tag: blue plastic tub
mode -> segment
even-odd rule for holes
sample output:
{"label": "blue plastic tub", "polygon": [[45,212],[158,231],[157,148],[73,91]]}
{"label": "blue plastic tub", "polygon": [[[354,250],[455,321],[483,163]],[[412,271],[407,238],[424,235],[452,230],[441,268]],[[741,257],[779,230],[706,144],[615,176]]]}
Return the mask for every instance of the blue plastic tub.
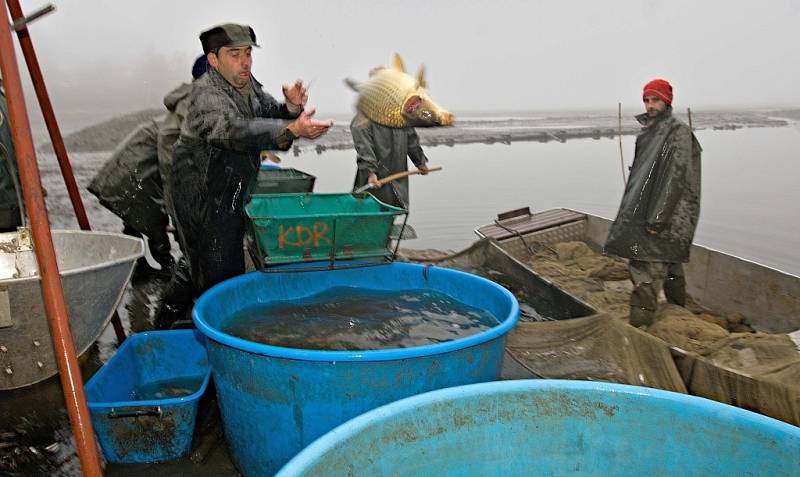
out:
{"label": "blue plastic tub", "polygon": [[[208,338],[209,357],[214,376],[226,437],[234,462],[245,476],[271,475],[309,443],[336,426],[368,410],[408,396],[446,387],[494,380],[499,377],[506,335],[518,320],[519,310],[514,296],[499,285],[474,275],[447,269],[410,264],[396,263],[369,267],[310,272],[252,273],[231,279],[212,288],[197,301],[193,313],[195,324]],[[342,285],[377,290],[427,289],[441,292],[466,304],[487,310],[497,318],[500,324],[482,333],[440,344],[410,348],[367,351],[320,351],[278,347],[246,341],[221,332],[218,326],[229,316],[256,303],[303,298]]]}
{"label": "blue plastic tub", "polygon": [[[199,399],[207,388],[210,375],[204,335],[194,330],[176,330],[139,333],[128,337],[116,353],[88,382],[85,389],[93,426],[107,461],[114,463],[138,463],[166,461],[180,457],[190,450]],[[154,398],[155,392],[148,399],[136,399],[134,394],[155,385],[155,389],[164,389],[182,396]]]}
{"label": "blue plastic tub", "polygon": [[800,428],[754,413],[701,398],[647,388],[616,384],[550,380],[530,380],[486,383],[441,390],[405,399],[368,412],[334,429],[300,453],[278,473],[278,477],[322,476],[333,477],[406,475],[425,476],[548,476],[571,475],[602,476],[800,476]]}
{"label": "blue plastic tub", "polygon": [[266,163],[262,162],[259,167],[260,172],[261,171],[265,171],[276,170],[283,168],[281,166],[273,163]]}

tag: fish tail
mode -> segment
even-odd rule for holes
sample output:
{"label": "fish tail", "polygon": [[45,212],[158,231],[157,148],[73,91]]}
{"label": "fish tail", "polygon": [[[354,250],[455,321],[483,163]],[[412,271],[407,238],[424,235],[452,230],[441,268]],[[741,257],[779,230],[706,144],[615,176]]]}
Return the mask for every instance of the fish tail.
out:
{"label": "fish tail", "polygon": [[353,79],[347,78],[344,81],[345,85],[352,89],[352,90],[356,92],[360,92],[361,90],[361,84]]}

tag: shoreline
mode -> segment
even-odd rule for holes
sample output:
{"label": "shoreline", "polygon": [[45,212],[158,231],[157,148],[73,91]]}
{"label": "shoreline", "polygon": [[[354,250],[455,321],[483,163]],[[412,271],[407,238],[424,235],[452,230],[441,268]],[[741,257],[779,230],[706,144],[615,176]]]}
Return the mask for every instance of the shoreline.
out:
{"label": "shoreline", "polygon": [[[620,135],[636,135],[641,128],[632,116],[624,116],[621,131],[618,116],[596,113],[565,113],[546,117],[530,118],[486,118],[457,120],[455,127],[417,128],[422,147],[451,146],[459,144],[510,144],[514,142],[565,142],[571,139],[612,139]],[[138,124],[164,113],[160,110],[149,109],[129,113],[82,129],[65,136],[65,143],[69,152],[101,152],[114,150]],[[734,130],[748,128],[786,127],[792,123],[792,110],[782,116],[780,111],[761,112],[753,111],[727,111],[723,112],[692,112],[692,125],[695,130]],[[308,151],[316,151],[318,155],[327,150],[346,150],[354,148],[348,123],[336,124],[322,137],[314,141],[297,140],[290,151],[296,156]],[[44,152],[53,151],[48,140],[37,146],[37,150]],[[676,116],[688,123],[686,114],[675,112]]]}
{"label": "shoreline", "polygon": [[[599,114],[567,114],[540,118],[488,119],[456,121],[456,126],[444,128],[417,128],[422,147],[451,146],[459,144],[500,144],[509,145],[513,142],[539,142],[544,143],[552,141],[563,143],[571,139],[613,139],[619,136],[637,135],[642,127],[630,116],[623,116],[623,124],[620,131],[619,117]],[[691,114],[693,130],[734,130],[746,128],[785,127],[790,125],[790,120],[775,118],[773,113],[745,112],[704,112]],[[348,125],[335,125],[328,133],[315,141],[298,140],[292,149],[294,155],[314,149],[319,155],[326,150],[344,150],[354,148]],[[677,111],[676,116],[685,122],[689,122],[687,116]]]}

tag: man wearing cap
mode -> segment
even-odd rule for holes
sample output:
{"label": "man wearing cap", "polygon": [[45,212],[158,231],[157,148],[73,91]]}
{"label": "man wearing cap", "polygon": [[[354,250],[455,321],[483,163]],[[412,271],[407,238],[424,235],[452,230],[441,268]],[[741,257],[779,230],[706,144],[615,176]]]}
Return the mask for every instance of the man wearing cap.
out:
{"label": "man wearing cap", "polygon": [[314,108],[306,110],[307,92],[301,80],[283,87],[285,103],[280,103],[262,89],[260,84],[251,75],[251,50],[257,45],[254,30],[247,25],[225,24],[201,32],[200,39],[209,64],[208,72],[192,84],[186,117],[175,147],[171,177],[171,191],[179,235],[189,260],[194,291],[198,294],[220,281],[244,272],[243,240],[245,225],[243,206],[245,193],[258,172],[260,151],[267,149],[288,150],[297,137],[313,139],[325,133],[333,122],[313,120]]}
{"label": "man wearing cap", "polygon": [[682,263],[689,262],[689,253],[698,220],[700,207],[700,190],[701,148],[691,129],[672,114],[672,86],[664,79],[655,79],[644,86],[643,99],[646,112],[635,117],[643,127],[636,140],[635,156],[618,213],[610,229],[604,252],[610,255],[627,258],[634,288],[630,299],[630,323],[635,326],[650,326],[656,313],[660,284],[662,284],[668,302],[682,306],[686,304],[685,280]]}

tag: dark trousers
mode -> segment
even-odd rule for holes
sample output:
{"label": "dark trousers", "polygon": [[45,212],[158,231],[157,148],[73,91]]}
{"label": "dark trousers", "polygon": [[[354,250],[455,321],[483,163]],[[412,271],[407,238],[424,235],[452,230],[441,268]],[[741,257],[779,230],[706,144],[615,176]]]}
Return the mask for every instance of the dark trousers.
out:
{"label": "dark trousers", "polygon": [[187,212],[183,203],[175,208],[179,211],[177,228],[185,250],[195,290],[198,296],[212,286],[227,279],[241,274],[245,272],[243,246],[245,219],[242,211],[214,206],[212,200],[212,205],[206,208],[201,228],[196,225],[201,223],[195,219],[188,220],[188,226],[184,226],[183,218]]}
{"label": "dark trousers", "polygon": [[635,326],[649,326],[653,321],[657,309],[659,292],[662,284],[668,302],[674,304],[685,306],[686,302],[685,278],[682,263],[658,262],[646,262],[634,260],[630,260],[629,267],[634,288],[630,299],[630,323]]}
{"label": "dark trousers", "polygon": [[7,232],[16,231],[18,227],[22,225],[22,221],[19,207],[0,207],[0,232]]}
{"label": "dark trousers", "polygon": [[189,220],[181,221],[181,212],[189,214],[185,207],[177,206],[179,219],[176,224],[179,238],[183,245],[184,257],[180,260],[170,283],[167,288],[155,325],[159,329],[169,328],[177,320],[185,319],[195,299],[212,286],[225,280],[241,274],[245,272],[243,245],[245,222],[242,214],[219,213],[216,208],[206,216],[205,227],[199,227],[191,225],[202,223],[195,217],[187,217]]}
{"label": "dark trousers", "polygon": [[143,237],[147,240],[148,248],[152,257],[161,266],[163,271],[171,271],[174,264],[174,260],[171,254],[171,246],[166,228],[166,224],[160,228],[154,228],[152,232],[146,234],[142,233],[126,222],[123,222],[123,233],[127,235],[139,238]]}

